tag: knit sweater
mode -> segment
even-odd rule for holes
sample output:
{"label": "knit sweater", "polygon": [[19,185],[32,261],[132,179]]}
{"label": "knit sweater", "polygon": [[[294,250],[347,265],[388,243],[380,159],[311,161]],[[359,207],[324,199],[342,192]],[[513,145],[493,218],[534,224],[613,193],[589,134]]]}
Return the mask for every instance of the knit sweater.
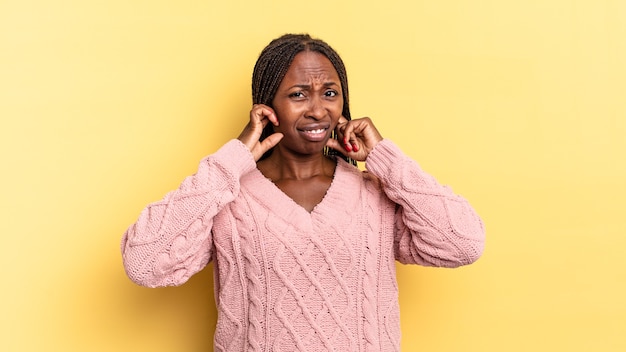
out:
{"label": "knit sweater", "polygon": [[285,194],[259,171],[249,150],[239,140],[232,140],[213,154],[202,160],[196,174],[185,179],[179,188],[144,209],[136,223],[129,227],[122,240],[123,259],[127,274],[137,284],[150,287],[180,285],[213,260],[218,321],[214,337],[214,351],[399,351],[400,339],[398,292],[394,261],[431,266],[454,267],[471,263],[481,255],[484,241],[484,226],[469,204],[446,187],[439,184],[389,140],[382,140],[368,155],[364,172],[338,158],[332,182],[323,200],[309,213]]}

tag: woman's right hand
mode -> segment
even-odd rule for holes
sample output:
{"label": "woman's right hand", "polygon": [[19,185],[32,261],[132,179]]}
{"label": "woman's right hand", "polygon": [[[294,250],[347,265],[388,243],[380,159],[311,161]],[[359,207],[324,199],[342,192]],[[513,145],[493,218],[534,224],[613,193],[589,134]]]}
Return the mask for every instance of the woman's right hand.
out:
{"label": "woman's right hand", "polygon": [[254,104],[250,112],[250,120],[239,136],[238,139],[247,146],[253,155],[255,161],[259,160],[263,154],[276,145],[283,137],[283,133],[274,133],[262,141],[259,141],[263,130],[266,125],[271,122],[273,125],[278,126],[279,122],[273,109],[266,105],[262,104]]}

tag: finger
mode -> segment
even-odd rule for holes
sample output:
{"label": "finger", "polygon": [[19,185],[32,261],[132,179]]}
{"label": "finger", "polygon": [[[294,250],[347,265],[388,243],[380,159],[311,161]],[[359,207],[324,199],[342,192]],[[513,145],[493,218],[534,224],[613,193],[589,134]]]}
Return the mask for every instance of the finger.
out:
{"label": "finger", "polygon": [[352,149],[354,152],[358,152],[360,149],[360,148],[357,142],[356,141],[352,141],[351,143]]}
{"label": "finger", "polygon": [[345,125],[349,122],[344,116],[340,116],[340,117],[338,120],[338,122],[335,128],[335,130],[338,136],[341,137],[343,136],[343,130],[345,129]]}
{"label": "finger", "polygon": [[337,140],[333,138],[331,138],[327,141],[326,146],[341,153],[346,156],[347,152],[345,149],[345,147]]}
{"label": "finger", "polygon": [[279,124],[277,117],[272,109],[264,109],[262,112],[262,119],[270,121],[273,125],[278,126]]}
{"label": "finger", "polygon": [[345,149],[350,152],[350,151],[354,151],[354,147],[356,142],[356,136],[354,133],[354,127],[352,123],[346,123],[343,128],[342,138],[341,141],[343,144]]}
{"label": "finger", "polygon": [[253,147],[250,149],[255,161],[257,161],[269,150],[273,147],[278,144],[278,143],[283,137],[283,133],[275,133],[265,138],[261,143],[257,140]]}
{"label": "finger", "polygon": [[333,139],[329,139],[326,144],[326,146],[333,149],[340,153],[344,156],[352,159],[356,161],[365,161],[365,160],[366,155],[362,152],[358,152],[354,150],[350,151],[349,152],[341,142]]}
{"label": "finger", "polygon": [[279,126],[279,122],[277,116],[273,110],[272,109],[270,115],[268,115],[268,120],[270,120],[275,126]]}
{"label": "finger", "polygon": [[344,129],[345,129],[346,124],[350,121],[345,118],[346,117],[340,116],[340,117],[336,126],[335,129],[337,133],[338,134],[342,134]]}
{"label": "finger", "polygon": [[284,135],[281,133],[276,132],[272,134],[263,140],[260,144],[262,151],[261,155],[268,151],[270,149],[277,145],[283,137]]}
{"label": "finger", "polygon": [[258,105],[260,116],[258,116],[262,119],[266,118],[276,126],[280,125],[279,124],[278,119],[273,109],[269,107],[266,105]]}

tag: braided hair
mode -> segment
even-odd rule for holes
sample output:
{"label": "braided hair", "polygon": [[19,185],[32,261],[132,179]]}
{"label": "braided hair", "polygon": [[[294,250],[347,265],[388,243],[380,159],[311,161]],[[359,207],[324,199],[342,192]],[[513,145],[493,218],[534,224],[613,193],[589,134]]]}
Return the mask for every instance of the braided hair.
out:
{"label": "braided hair", "polygon": [[[342,89],[343,103],[342,115],[350,121],[348,85],[346,69],[342,60],[335,50],[322,40],[313,38],[307,34],[286,34],[271,41],[262,51],[254,67],[252,79],[252,96],[254,104],[264,104],[273,108],[272,103],[276,93],[293,60],[298,53],[305,51],[317,52],[325,56],[331,62],[338,74]],[[353,160],[330,148],[324,147],[324,155],[331,156],[338,156],[349,162],[356,164]],[[261,141],[270,135],[274,133],[273,124],[267,124],[260,137]],[[273,147],[263,155],[260,160],[267,158],[272,153]],[[334,130],[330,137],[337,139]]]}

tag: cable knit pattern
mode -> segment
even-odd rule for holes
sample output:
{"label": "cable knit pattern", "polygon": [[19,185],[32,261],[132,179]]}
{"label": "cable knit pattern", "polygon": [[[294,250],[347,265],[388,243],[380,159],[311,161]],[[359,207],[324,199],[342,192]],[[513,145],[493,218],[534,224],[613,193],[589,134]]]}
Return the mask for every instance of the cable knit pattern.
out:
{"label": "cable knit pattern", "polygon": [[260,278],[261,274],[260,267],[254,252],[253,253],[254,244],[252,236],[253,232],[242,232],[242,250],[244,261],[248,299],[247,299],[249,312],[248,313],[248,351],[260,351],[261,347],[260,343],[262,340],[262,328],[261,324],[263,304],[261,300],[261,282]]}
{"label": "cable knit pattern", "polygon": [[394,261],[434,266],[454,267],[474,262],[483,251],[484,229],[481,221],[466,201],[439,184],[388,140],[381,141],[368,156],[365,173],[339,159],[332,183],[324,198],[310,213],[298,205],[259,172],[249,151],[240,141],[233,140],[202,161],[196,174],[185,179],[180,188],[144,209],[136,223],[129,227],[121,242],[125,268],[129,277],[138,284],[150,287],[182,284],[213,259],[218,317],[214,341],[215,351],[399,351],[400,339],[398,296]]}

